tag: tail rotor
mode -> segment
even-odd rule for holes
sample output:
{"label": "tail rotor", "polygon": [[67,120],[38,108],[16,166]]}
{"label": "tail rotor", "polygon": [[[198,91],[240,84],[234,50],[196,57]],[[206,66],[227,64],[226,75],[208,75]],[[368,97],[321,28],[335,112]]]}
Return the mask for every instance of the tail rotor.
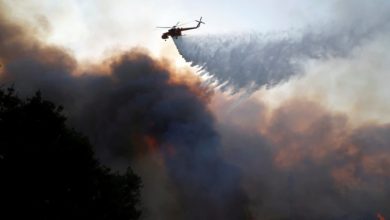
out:
{"label": "tail rotor", "polygon": [[199,20],[194,20],[199,23],[198,24],[198,25],[202,24],[206,24],[202,21],[202,17],[201,16]]}

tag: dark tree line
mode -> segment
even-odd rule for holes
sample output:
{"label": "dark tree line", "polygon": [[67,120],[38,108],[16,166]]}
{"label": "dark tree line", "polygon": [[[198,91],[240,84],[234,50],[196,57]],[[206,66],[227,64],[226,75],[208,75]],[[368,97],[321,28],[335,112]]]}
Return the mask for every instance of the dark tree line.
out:
{"label": "dark tree line", "polygon": [[5,89],[0,89],[0,194],[1,218],[8,216],[12,219],[138,219],[140,215],[139,202],[140,178],[134,174],[130,168],[123,174],[116,173],[103,166],[95,159],[93,150],[86,137],[66,126],[66,118],[62,113],[62,107],[56,105],[49,101],[43,100],[39,92],[25,101],[17,96],[13,88]]}

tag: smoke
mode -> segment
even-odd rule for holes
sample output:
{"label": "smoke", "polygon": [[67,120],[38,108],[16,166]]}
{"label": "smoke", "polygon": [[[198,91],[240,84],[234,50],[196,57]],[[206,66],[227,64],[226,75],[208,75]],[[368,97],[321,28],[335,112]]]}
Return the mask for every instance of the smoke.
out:
{"label": "smoke", "polygon": [[[388,60],[388,3],[377,4],[360,1],[338,1],[334,11],[336,19],[332,24],[300,31],[265,35],[243,35],[184,37],[175,41],[179,50],[187,60],[204,68],[223,89],[233,88],[233,92],[243,88],[251,91],[266,86],[245,99],[218,91],[212,92],[202,86],[202,82],[188,70],[174,68],[169,60],[155,59],[139,48],[107,58],[101,65],[83,72],[78,72],[83,65],[63,49],[43,44],[35,39],[31,29],[13,24],[2,15],[0,21],[0,82],[6,86],[14,84],[20,95],[30,95],[39,89],[45,97],[65,106],[71,125],[88,135],[99,157],[106,164],[120,170],[129,164],[134,165],[144,182],[143,201],[145,206],[144,219],[271,219],[375,219],[377,213],[389,217],[390,179],[389,166],[390,126],[383,117],[388,107],[386,100],[389,95],[386,88]],[[371,114],[377,115],[375,123],[362,120],[357,124],[350,111],[334,111],[322,98],[333,92],[343,99],[335,104],[349,105],[352,110],[379,108]],[[274,106],[269,100],[277,101],[272,92],[286,87],[289,95]],[[359,98],[358,106],[347,101]],[[288,86],[300,88],[296,91]],[[372,54],[367,48],[375,49]]]}
{"label": "smoke", "polygon": [[219,95],[217,114],[221,117],[218,120],[218,130],[222,137],[224,157],[241,168],[243,179],[242,184],[249,200],[249,209],[255,219],[375,219],[376,213],[379,212],[389,217],[390,173],[387,168],[390,164],[389,140],[390,124],[370,124],[356,128],[351,127],[347,115],[330,112],[317,103],[301,99],[295,100],[290,100],[271,112],[266,105],[253,98],[247,100],[235,109],[228,111],[223,111],[235,100],[226,100]]}
{"label": "smoke", "polygon": [[[255,219],[375,219],[378,212],[389,217],[390,173],[386,168],[390,165],[390,141],[388,137],[390,126],[386,111],[389,107],[388,99],[389,95],[386,83],[389,79],[388,68],[389,56],[387,39],[390,35],[388,27],[389,4],[380,0],[374,3],[342,1],[337,4],[336,23],[330,25],[334,29],[324,26],[322,32],[317,32],[313,46],[302,41],[284,41],[292,45],[306,45],[292,53],[279,52],[277,58],[283,64],[271,66],[268,57],[274,58],[275,49],[271,54],[263,48],[272,47],[285,39],[301,39],[295,36],[282,38],[258,36],[245,36],[243,40],[233,36],[205,37],[184,38],[181,42],[176,41],[179,50],[187,60],[200,65],[223,87],[224,83],[233,87],[233,91],[243,88],[250,91],[265,85],[269,88],[263,88],[244,99],[238,94],[230,96],[223,92],[218,92],[214,95],[211,106],[217,118],[217,127],[222,139],[224,158],[242,169],[242,184],[249,201],[249,209]],[[279,71],[287,74],[276,83],[266,75],[287,66],[293,70]],[[262,64],[268,67],[266,71],[251,75],[242,74],[247,68]],[[253,60],[253,65],[242,65],[250,55],[262,53],[265,65],[262,60]],[[251,45],[241,50],[241,42],[249,43],[251,38],[258,39]],[[218,65],[210,66],[224,61],[220,73]],[[222,57],[216,56],[224,53],[218,51],[227,51]],[[239,65],[236,72],[229,71]],[[262,49],[257,51],[250,50],[254,47]],[[230,48],[238,49],[232,54]],[[299,61],[291,64],[288,60]],[[204,60],[198,63],[197,58]],[[207,53],[213,50],[218,52]]]}
{"label": "smoke", "polygon": [[[301,30],[293,30],[276,33],[261,34],[253,32],[251,33],[219,34],[199,36],[185,36],[174,40],[178,50],[185,60],[200,68],[200,74],[210,75],[209,83],[216,83],[223,91],[230,90],[234,93],[242,89],[252,92],[263,86],[272,87],[282,82],[287,82],[292,76],[301,76],[303,72],[302,64],[309,60],[324,60],[337,57],[346,57],[350,55],[350,51],[366,42],[379,33],[389,29],[390,13],[389,3],[382,1],[376,1],[378,4],[359,1],[358,3],[345,1],[349,3],[337,3],[334,7],[335,11],[334,20],[327,25],[313,25]],[[379,3],[383,3],[381,8]]]}
{"label": "smoke", "polygon": [[[73,57],[61,48],[46,45],[36,40],[28,29],[8,21],[3,16],[0,20],[0,59],[2,63],[0,82],[5,86],[14,85],[20,96],[29,96],[39,89],[46,98],[64,106],[70,118],[70,124],[88,136],[96,149],[97,156],[105,163],[119,170],[132,161],[136,161],[137,166],[143,166],[144,157],[146,166],[151,155],[158,155],[157,167],[149,170],[142,167],[144,179],[151,180],[150,176],[163,176],[155,182],[145,182],[145,190],[156,191],[164,191],[164,187],[169,185],[171,198],[178,207],[169,207],[163,212],[159,206],[163,206],[166,199],[154,199],[147,192],[144,198],[146,209],[144,218],[149,219],[246,219],[245,209],[246,199],[240,188],[240,173],[238,169],[224,161],[218,154],[218,150],[221,146],[219,136],[214,128],[214,120],[206,105],[210,92],[200,87],[200,82],[195,79],[188,79],[188,72],[176,70],[165,60],[155,60],[140,48],[108,58],[102,65],[89,72],[76,74],[78,63]],[[153,174],[165,169],[167,177],[160,173]],[[157,214],[154,210],[160,210]]]}

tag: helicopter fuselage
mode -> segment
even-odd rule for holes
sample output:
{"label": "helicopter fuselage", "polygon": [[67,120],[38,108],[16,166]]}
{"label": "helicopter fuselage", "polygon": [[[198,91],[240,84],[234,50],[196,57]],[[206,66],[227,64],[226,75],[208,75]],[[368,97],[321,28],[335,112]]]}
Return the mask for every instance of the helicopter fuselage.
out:
{"label": "helicopter fuselage", "polygon": [[[204,24],[204,22],[202,22],[202,17],[198,20],[194,20],[199,23],[194,27],[178,28],[177,26],[178,24],[172,27],[166,32],[162,34],[161,38],[165,40],[167,40],[169,37],[170,36],[173,38],[177,39],[180,36],[182,36],[182,31],[185,31],[199,28],[200,26],[200,24]],[[165,27],[157,27],[160,28],[167,28]]]}
{"label": "helicopter fuselage", "polygon": [[182,36],[182,28],[172,28],[168,30],[169,31],[162,34],[162,39],[168,39],[169,36],[173,37],[171,38],[176,38],[177,40],[177,37]]}

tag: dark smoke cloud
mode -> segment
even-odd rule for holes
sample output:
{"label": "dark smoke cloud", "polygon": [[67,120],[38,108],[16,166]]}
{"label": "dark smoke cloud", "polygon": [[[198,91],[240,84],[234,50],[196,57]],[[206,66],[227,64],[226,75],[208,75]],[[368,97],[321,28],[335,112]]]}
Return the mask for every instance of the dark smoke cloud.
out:
{"label": "dark smoke cloud", "polygon": [[124,55],[112,65],[112,79],[101,78],[91,85],[87,85],[86,90],[98,90],[98,94],[93,94],[78,117],[80,124],[79,126],[95,139],[97,146],[102,149],[108,149],[116,156],[125,155],[140,144],[147,145],[152,148],[157,146],[166,159],[166,166],[179,192],[179,199],[184,211],[177,218],[184,219],[244,219],[241,208],[245,203],[244,197],[240,192],[238,170],[224,162],[217,154],[217,149],[220,145],[218,136],[213,127],[213,119],[210,114],[205,108],[205,104],[186,85],[169,83],[169,74],[165,68],[156,66],[155,62],[146,56]]}
{"label": "dark smoke cloud", "polygon": [[[4,18],[0,18],[0,59],[4,66],[0,76],[0,81],[5,86],[14,85],[21,96],[30,96],[39,89],[45,97],[57,103],[64,105],[70,118],[70,122],[75,128],[84,132],[95,146],[99,158],[105,163],[119,169],[124,166],[117,161],[121,161],[127,165],[134,159],[141,160],[145,154],[157,153],[161,155],[169,177],[174,186],[172,193],[180,206],[177,213],[159,213],[161,216],[148,216],[146,211],[145,219],[246,219],[245,207],[246,199],[240,188],[240,173],[238,169],[224,161],[217,153],[220,146],[220,139],[213,126],[213,118],[206,106],[207,91],[200,88],[198,82],[181,82],[175,75],[175,70],[165,61],[154,60],[144,52],[135,50],[112,57],[103,63],[108,64],[108,74],[101,71],[85,74],[74,75],[79,64],[70,55],[60,48],[48,46],[38,42],[28,30],[23,27],[11,23]],[[153,175],[154,170],[148,170],[152,173],[141,173],[141,176]],[[151,184],[155,187],[163,187],[159,182]]]}
{"label": "dark smoke cloud", "polygon": [[220,85],[222,90],[231,89],[234,93],[241,89],[251,92],[256,90],[263,86],[271,87],[281,82],[287,81],[291,76],[300,76],[303,72],[302,63],[310,59],[328,59],[332,57],[344,57],[349,55],[351,51],[377,34],[389,30],[390,16],[390,5],[383,1],[376,1],[368,3],[364,1],[345,1],[334,5],[336,18],[328,25],[311,26],[304,30],[287,31],[278,33],[263,34],[255,33],[227,34],[223,35],[185,36],[174,40],[178,50],[185,60],[201,68],[200,74],[208,74],[212,77],[208,82]]}
{"label": "dark smoke cloud", "polygon": [[[238,107],[224,117],[225,120],[219,122],[218,130],[221,134],[225,152],[225,158],[242,168],[243,186],[247,193],[250,203],[249,208],[256,219],[353,219],[375,219],[377,211],[386,217],[390,215],[390,210],[388,206],[390,199],[390,173],[387,168],[390,164],[390,140],[389,136],[390,124],[384,125],[368,125],[354,129],[348,125],[348,119],[346,115],[332,113],[315,103],[303,100],[292,100],[276,109],[269,117],[267,106],[254,102],[246,103]],[[247,116],[239,120],[235,115],[244,112]]]}

